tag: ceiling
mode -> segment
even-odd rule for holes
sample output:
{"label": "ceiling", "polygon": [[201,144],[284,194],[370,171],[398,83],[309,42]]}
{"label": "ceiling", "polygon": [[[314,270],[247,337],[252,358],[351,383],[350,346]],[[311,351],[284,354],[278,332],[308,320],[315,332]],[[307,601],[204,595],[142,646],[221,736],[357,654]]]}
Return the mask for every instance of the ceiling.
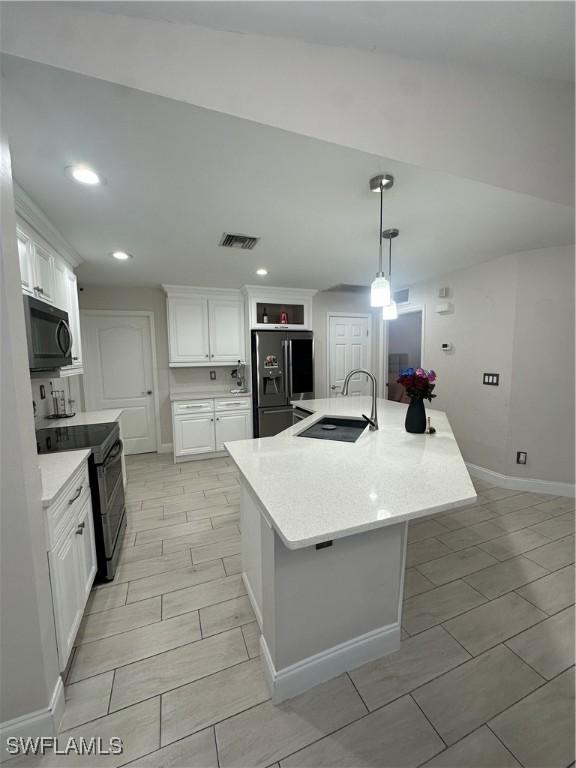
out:
{"label": "ceiling", "polygon": [[465,65],[541,78],[574,81],[574,2],[483,0],[451,1],[343,2],[285,2],[281,0],[274,2],[120,2],[98,2],[64,3],[67,7],[74,6],[147,19],[199,25],[219,30],[295,39],[314,44],[337,46]]}
{"label": "ceiling", "polygon": [[[507,253],[572,243],[572,208],[441,173],[415,167],[21,59],[3,57],[5,119],[11,143],[15,178],[84,259],[78,274],[83,283],[150,286],[165,283],[234,287],[257,282],[256,267],[267,267],[269,274],[262,283],[323,289],[339,284],[369,284],[377,268],[378,198],[367,190],[369,177],[381,171],[394,174],[397,184],[385,194],[384,227],[399,227],[400,235],[394,242],[393,283],[397,288]],[[103,187],[83,187],[67,179],[63,168],[77,162],[89,163],[108,179]],[[262,237],[254,251],[230,250],[217,246],[224,230]],[[117,248],[133,253],[131,261],[118,263],[108,255]]]}

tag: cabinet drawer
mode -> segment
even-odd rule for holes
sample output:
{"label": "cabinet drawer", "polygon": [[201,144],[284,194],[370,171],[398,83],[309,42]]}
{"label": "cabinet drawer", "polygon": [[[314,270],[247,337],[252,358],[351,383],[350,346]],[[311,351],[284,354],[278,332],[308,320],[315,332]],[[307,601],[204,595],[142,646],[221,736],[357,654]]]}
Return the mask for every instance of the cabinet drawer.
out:
{"label": "cabinet drawer", "polygon": [[85,462],[67,484],[61,493],[58,501],[47,508],[49,543],[50,547],[54,546],[59,539],[63,531],[70,525],[70,521],[77,516],[78,512],[90,496],[90,491],[87,462]]}
{"label": "cabinet drawer", "polygon": [[215,399],[215,410],[218,412],[229,412],[245,410],[249,410],[251,407],[251,397],[243,397],[241,398],[221,398]]}
{"label": "cabinet drawer", "polygon": [[214,408],[214,400],[201,400],[195,401],[177,402],[173,403],[174,413],[176,415],[192,415],[196,413],[204,413],[213,412]]}

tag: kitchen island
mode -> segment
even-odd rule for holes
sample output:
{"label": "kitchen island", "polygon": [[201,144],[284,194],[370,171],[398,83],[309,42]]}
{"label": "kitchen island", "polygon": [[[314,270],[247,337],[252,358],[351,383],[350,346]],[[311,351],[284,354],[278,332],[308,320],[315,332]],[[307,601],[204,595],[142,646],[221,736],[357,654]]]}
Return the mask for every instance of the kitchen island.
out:
{"label": "kitchen island", "polygon": [[244,582],[262,633],[260,640],[263,662],[273,701],[277,703],[356,666],[399,649],[408,520],[474,503],[477,496],[445,413],[429,409],[436,434],[411,435],[404,430],[405,405],[378,399],[380,430],[365,429],[355,443],[300,437],[300,433],[323,417],[359,417],[370,412],[371,400],[365,396],[301,401],[297,404],[312,414],[275,437],[226,443],[226,449],[240,471],[241,497],[242,569]]}

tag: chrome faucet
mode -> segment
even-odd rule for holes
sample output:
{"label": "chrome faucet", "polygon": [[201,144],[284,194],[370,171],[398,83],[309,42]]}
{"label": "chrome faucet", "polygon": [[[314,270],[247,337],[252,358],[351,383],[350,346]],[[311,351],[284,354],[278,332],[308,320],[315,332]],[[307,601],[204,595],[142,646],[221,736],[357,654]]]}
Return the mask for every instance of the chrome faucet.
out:
{"label": "chrome faucet", "polygon": [[371,381],[372,389],[372,401],[371,414],[370,418],[363,414],[362,415],[369,423],[369,429],[373,431],[378,430],[377,405],[377,382],[375,376],[369,371],[365,369],[354,369],[347,374],[342,388],[341,394],[344,396],[348,396],[349,383],[350,379],[356,374],[362,374],[368,376]]}

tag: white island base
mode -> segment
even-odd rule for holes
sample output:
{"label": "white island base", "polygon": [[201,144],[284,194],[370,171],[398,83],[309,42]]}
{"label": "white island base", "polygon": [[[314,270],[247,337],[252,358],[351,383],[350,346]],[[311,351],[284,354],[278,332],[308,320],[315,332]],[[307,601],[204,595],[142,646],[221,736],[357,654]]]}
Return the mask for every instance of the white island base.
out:
{"label": "white island base", "polygon": [[241,480],[242,569],[244,582],[262,633],[260,640],[262,660],[273,703],[279,703],[342,673],[400,648],[400,627],[408,523],[404,522],[298,549],[288,549],[266,519],[260,503],[245,481]]}

